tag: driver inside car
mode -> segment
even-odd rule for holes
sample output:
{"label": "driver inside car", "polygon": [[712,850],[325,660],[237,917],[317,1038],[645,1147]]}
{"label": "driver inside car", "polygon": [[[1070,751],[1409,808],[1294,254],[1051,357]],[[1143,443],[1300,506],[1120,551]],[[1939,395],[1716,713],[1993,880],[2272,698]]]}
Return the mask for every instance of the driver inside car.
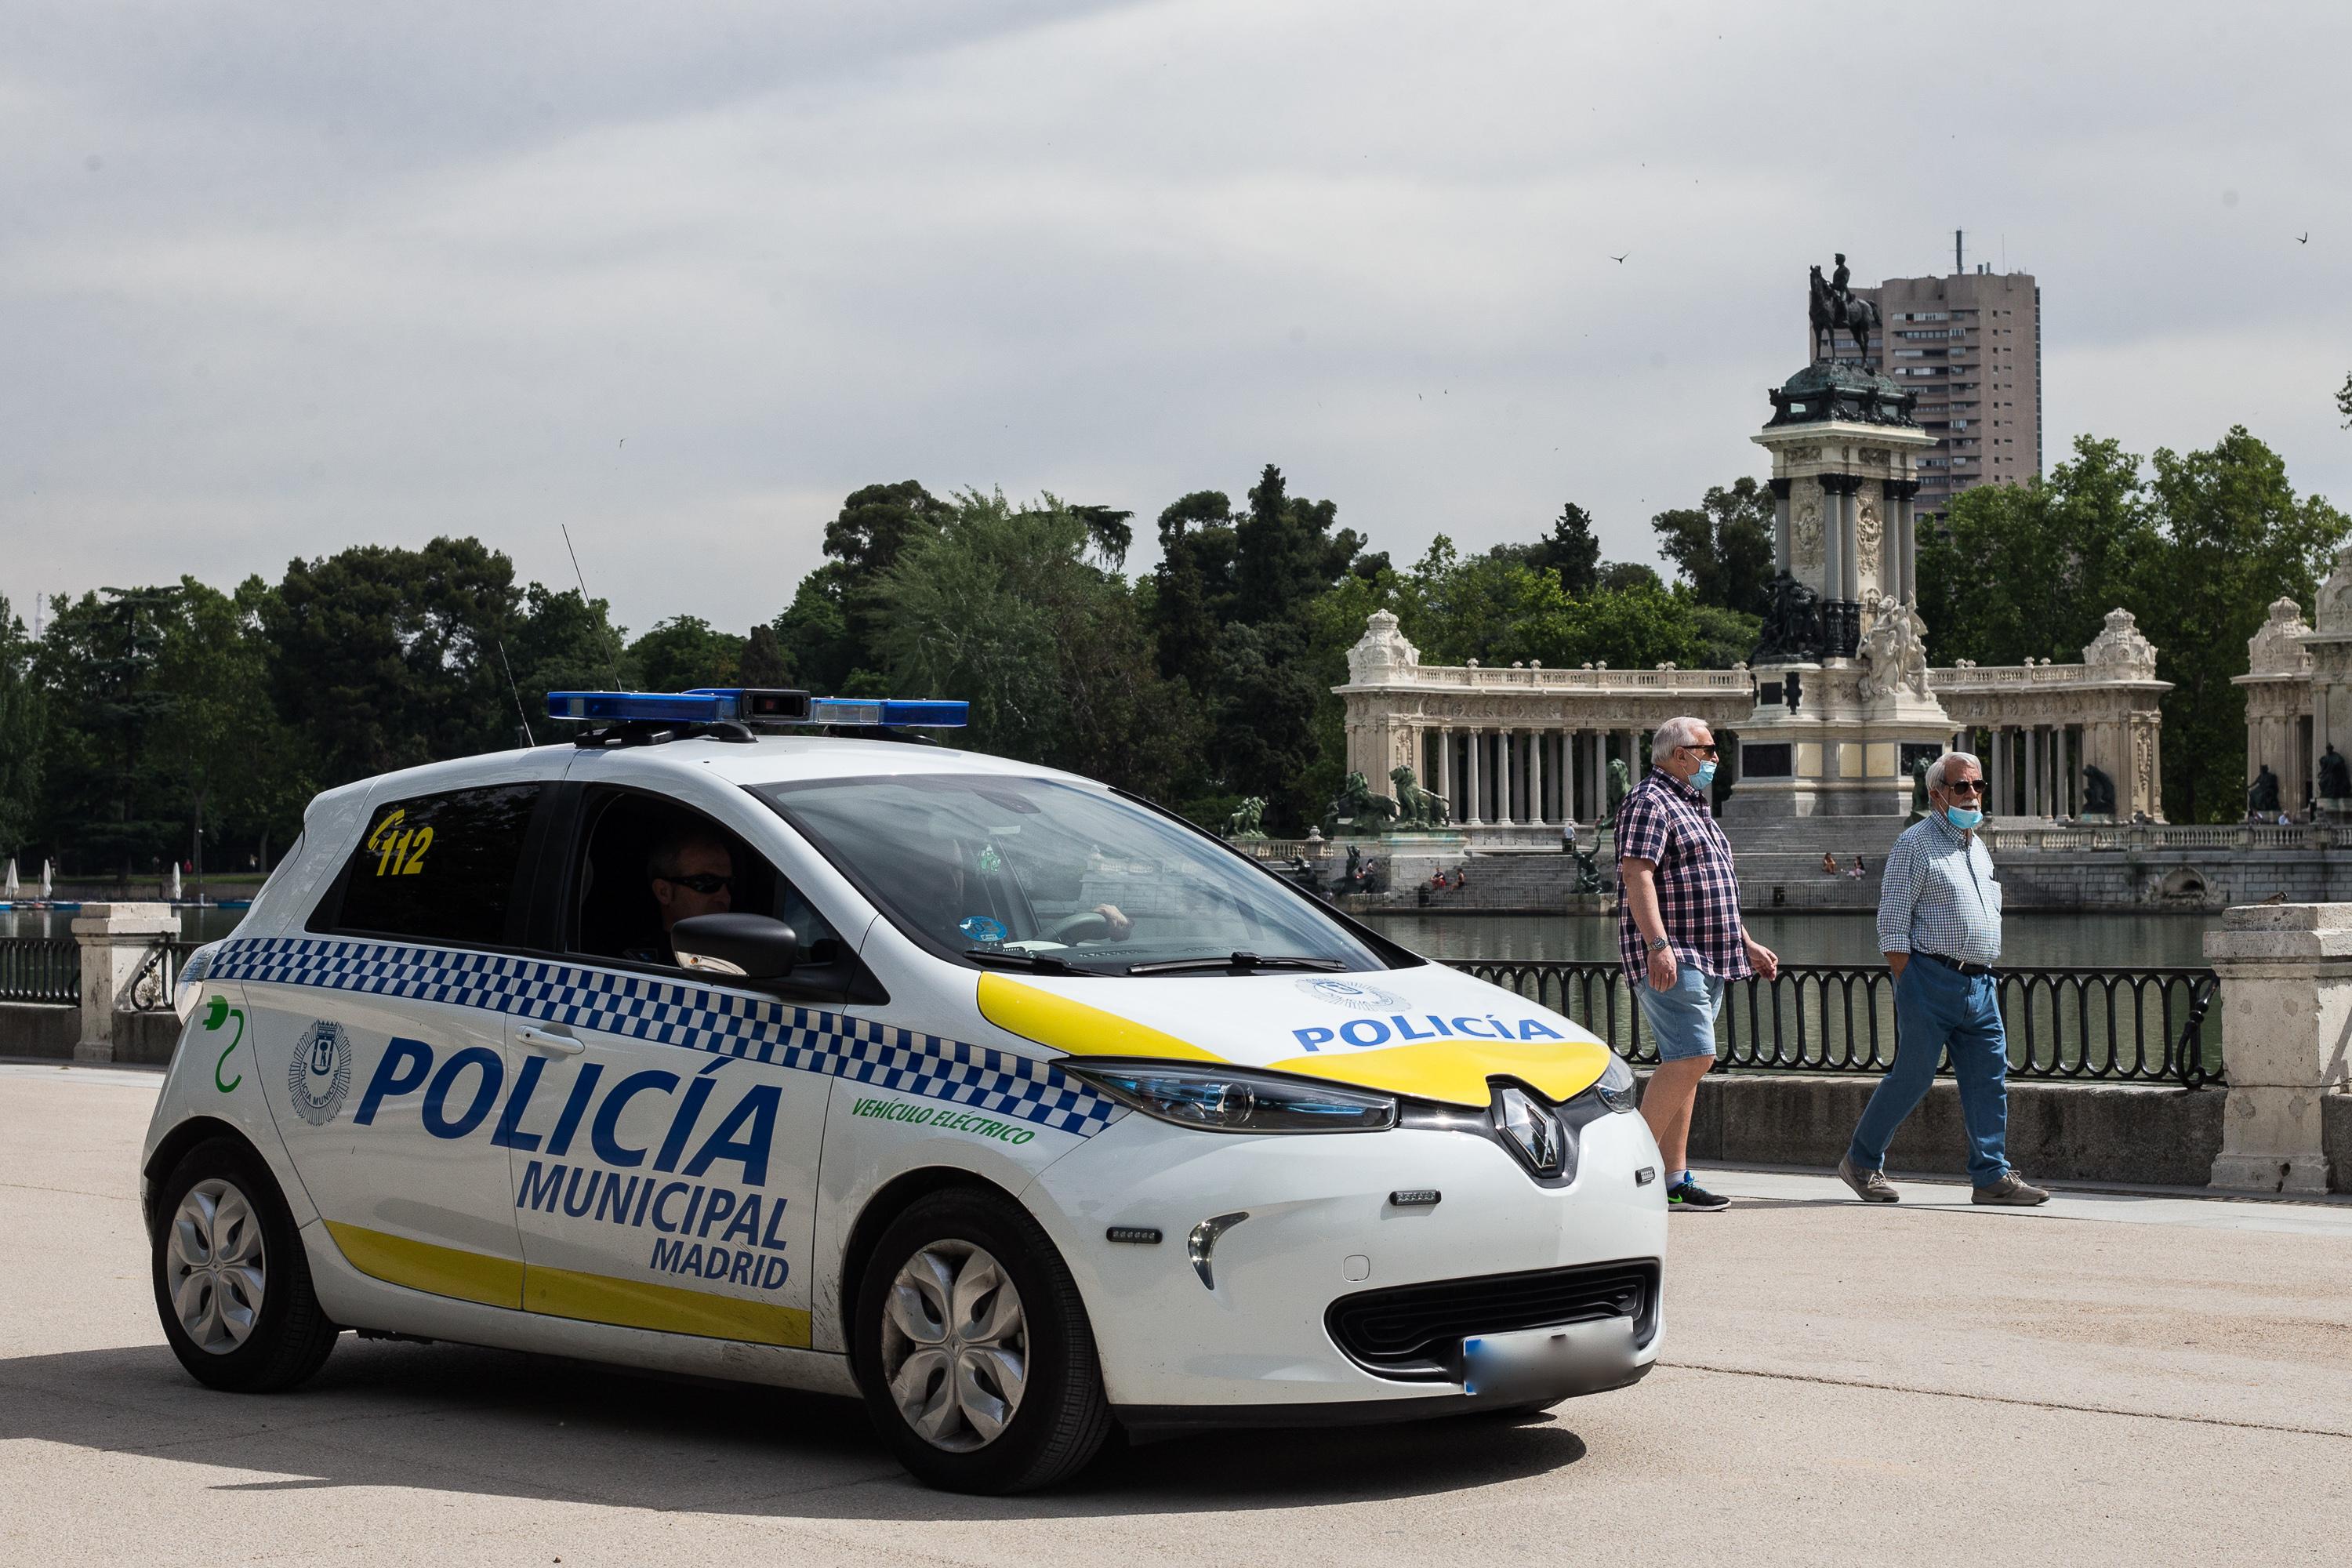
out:
{"label": "driver inside car", "polygon": [[668,934],[680,919],[729,911],[733,908],[734,852],[723,838],[705,828],[688,824],[666,833],[647,858],[647,881],[662,923],[663,939],[658,948],[649,946],[628,951],[623,955],[635,962],[673,965],[677,962]]}

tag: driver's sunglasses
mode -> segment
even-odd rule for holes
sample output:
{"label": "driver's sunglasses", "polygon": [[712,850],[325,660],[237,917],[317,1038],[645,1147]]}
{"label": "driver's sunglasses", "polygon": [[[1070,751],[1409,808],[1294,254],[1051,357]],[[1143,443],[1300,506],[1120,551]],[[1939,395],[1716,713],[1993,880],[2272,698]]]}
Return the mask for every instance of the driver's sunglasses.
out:
{"label": "driver's sunglasses", "polygon": [[693,876],[666,877],[659,879],[707,897],[731,888],[733,878],[709,874],[698,874]]}
{"label": "driver's sunglasses", "polygon": [[1717,759],[1719,755],[1718,747],[1713,744],[1706,745],[1687,745],[1682,748],[1702,758],[1708,759]]}
{"label": "driver's sunglasses", "polygon": [[1983,793],[1982,780],[1947,780],[1942,786],[1946,792],[1953,795],[1979,795]]}

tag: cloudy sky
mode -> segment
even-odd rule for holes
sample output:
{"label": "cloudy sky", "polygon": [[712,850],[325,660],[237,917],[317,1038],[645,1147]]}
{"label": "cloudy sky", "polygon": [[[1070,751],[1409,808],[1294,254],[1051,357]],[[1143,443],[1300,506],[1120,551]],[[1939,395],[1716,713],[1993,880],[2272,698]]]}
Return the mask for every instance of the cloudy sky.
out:
{"label": "cloudy sky", "polygon": [[1467,546],[1537,533],[1570,497],[1594,510],[1611,555],[1653,558],[1649,514],[1761,466],[1747,439],[1802,355],[1804,268],[1843,247],[1861,280],[1948,269],[1956,226],[1976,259],[2037,273],[2044,294],[2046,431],[2054,456],[2081,430],[2148,448],[2207,444],[2239,421],[2285,452],[2295,483],[2352,504],[2352,445],[2331,405],[2352,358],[2352,118],[2341,110],[2352,6],[2189,3],[1921,6],[1015,0],[739,0],[322,5],[283,0],[0,0],[0,592],[10,598],[194,574],[220,584],[353,543],[477,533],[545,582],[571,581],[558,524],[570,524],[591,584],[633,628],[685,610],[740,629],[782,606],[848,489],[903,478],[1131,507],[1142,524],[1189,489],[1245,489],[1267,460],[1402,560],[1442,530]]}

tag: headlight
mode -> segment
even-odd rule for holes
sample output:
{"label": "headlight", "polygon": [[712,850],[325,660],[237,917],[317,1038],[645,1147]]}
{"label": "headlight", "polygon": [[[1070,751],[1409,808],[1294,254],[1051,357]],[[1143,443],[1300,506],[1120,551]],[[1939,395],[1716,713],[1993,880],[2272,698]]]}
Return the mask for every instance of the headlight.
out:
{"label": "headlight", "polygon": [[216,942],[195,949],[188,954],[182,963],[175,978],[173,995],[174,1009],[183,1024],[188,1019],[200,996],[219,945]]}
{"label": "headlight", "polygon": [[1633,1112],[1637,1109],[1637,1079],[1630,1065],[1612,1052],[1606,1068],[1595,1086],[1596,1090],[1602,1101],[1613,1111]]}
{"label": "headlight", "polygon": [[1400,1104],[1394,1097],[1328,1084],[1318,1080],[1208,1064],[1064,1059],[1055,1065],[1127,1105],[1165,1122],[1206,1131],[1245,1133],[1351,1132],[1385,1130],[1397,1124]]}

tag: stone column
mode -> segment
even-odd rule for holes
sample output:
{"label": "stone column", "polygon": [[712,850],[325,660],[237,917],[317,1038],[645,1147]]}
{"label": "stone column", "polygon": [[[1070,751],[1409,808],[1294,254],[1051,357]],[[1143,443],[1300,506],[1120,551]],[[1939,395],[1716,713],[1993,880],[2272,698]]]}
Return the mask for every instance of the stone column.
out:
{"label": "stone column", "polygon": [[1841,557],[1842,591],[1840,596],[1848,605],[1858,604],[1860,597],[1859,549],[1857,530],[1858,517],[1858,481],[1849,475],[1841,491],[1839,511],[1842,534]]}
{"label": "stone column", "polygon": [[1780,477],[1769,480],[1774,499],[1775,569],[1777,573],[1787,574],[1792,571],[1792,531],[1790,492],[1792,481],[1790,478]]}
{"label": "stone column", "polygon": [[1455,788],[1454,752],[1455,731],[1448,724],[1439,729],[1439,753],[1438,791],[1448,802],[1450,818],[1457,823],[1465,819],[1464,802]]}
{"label": "stone column", "polygon": [[1467,826],[1480,826],[1483,822],[1481,794],[1482,770],[1479,753],[1484,732],[1480,728],[1472,725],[1466,732],[1465,788],[1467,803],[1467,815],[1463,819]]}
{"label": "stone column", "polygon": [[1497,778],[1498,784],[1497,819],[1506,824],[1518,822],[1523,815],[1520,783],[1516,771],[1517,750],[1513,742],[1514,731],[1507,727],[1499,733],[1500,759]]}
{"label": "stone column", "polygon": [[2324,1141],[2324,1101],[2352,1085],[2346,1047],[2352,1039],[2352,904],[2240,906],[2226,910],[2223,930],[2204,936],[2205,954],[2220,976],[2229,1083],[2222,1151],[2211,1168],[2210,1184],[2230,1190],[2319,1195],[2329,1188],[2329,1163]]}
{"label": "stone column", "polygon": [[1897,595],[1906,605],[1916,605],[1916,497],[1920,488],[1918,479],[1888,481],[1885,487],[1899,539],[1897,560],[1898,584]]}
{"label": "stone column", "polygon": [[1821,482],[1823,494],[1822,538],[1823,543],[1823,578],[1822,587],[1825,628],[1830,645],[1826,651],[1834,658],[1843,647],[1839,630],[1843,615],[1836,607],[1842,598],[1843,572],[1841,557],[1843,539],[1841,501],[1835,476],[1822,476]]}
{"label": "stone column", "polygon": [[99,1063],[115,1061],[115,1025],[118,1013],[133,1009],[131,987],[151,950],[160,940],[179,935],[180,921],[167,903],[86,904],[71,922],[72,932],[80,948],[80,1037],[74,1049],[75,1061]]}
{"label": "stone column", "polygon": [[1571,822],[1578,820],[1577,784],[1580,761],[1578,745],[1580,731],[1570,730],[1562,734],[1562,751],[1561,793],[1563,819]]}
{"label": "stone column", "polygon": [[1530,821],[1540,824],[1548,820],[1543,787],[1543,754],[1548,738],[1547,731],[1537,729],[1531,732],[1528,757],[1528,792],[1531,809],[1528,816]]}
{"label": "stone column", "polygon": [[2027,776],[2026,814],[2031,816],[2046,816],[2044,795],[2045,780],[2044,728],[2033,725],[2027,731],[2025,741]]}

